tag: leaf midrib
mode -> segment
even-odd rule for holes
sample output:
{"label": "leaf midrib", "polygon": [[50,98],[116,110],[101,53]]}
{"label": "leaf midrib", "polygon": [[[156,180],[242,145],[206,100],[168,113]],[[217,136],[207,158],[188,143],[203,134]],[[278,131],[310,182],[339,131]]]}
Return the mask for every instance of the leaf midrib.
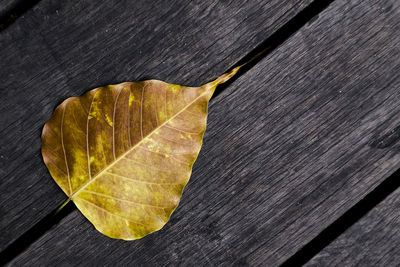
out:
{"label": "leaf midrib", "polygon": [[[150,137],[152,134],[172,120],[179,115],[184,111],[207,93],[213,89],[215,89],[216,85],[214,85],[211,87],[206,88],[204,92],[202,93],[178,112],[173,116],[157,127],[129,149],[116,159],[110,164],[106,167],[104,168],[91,179],[83,185],[75,192],[69,196],[69,199],[73,200],[74,197],[83,190],[94,181],[123,158],[130,153],[137,147],[146,139]],[[198,88],[205,87],[208,85],[204,85]]]}

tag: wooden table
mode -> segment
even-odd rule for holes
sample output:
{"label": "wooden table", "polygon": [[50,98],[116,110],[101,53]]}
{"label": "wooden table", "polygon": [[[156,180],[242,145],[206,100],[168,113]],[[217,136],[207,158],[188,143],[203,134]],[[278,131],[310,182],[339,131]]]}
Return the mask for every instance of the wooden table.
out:
{"label": "wooden table", "polygon": [[[324,266],[329,265],[396,266],[400,264],[400,77],[400,2],[396,0],[333,0],[171,1],[47,1],[1,0],[0,5],[0,107],[1,111],[0,130],[0,260],[13,266],[81,266],[238,265],[262,266],[297,265]],[[262,57],[241,72],[237,78],[218,89],[209,106],[209,122],[203,146],[179,206],[163,229],[142,239],[130,242],[111,239],[99,233],[71,203],[55,217],[54,212],[67,198],[51,178],[40,156],[40,130],[59,103],[67,97],[80,95],[92,88],[107,84],[153,78],[184,85],[201,85],[263,50]]]}

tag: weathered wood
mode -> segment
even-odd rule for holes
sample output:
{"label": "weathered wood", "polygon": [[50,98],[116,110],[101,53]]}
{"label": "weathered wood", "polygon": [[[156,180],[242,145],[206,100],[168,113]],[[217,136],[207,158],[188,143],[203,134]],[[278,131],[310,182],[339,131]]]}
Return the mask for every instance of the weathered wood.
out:
{"label": "weathered wood", "polygon": [[1,217],[0,224],[0,251],[47,214],[51,212],[67,198],[51,179],[42,161],[40,151],[40,136],[42,128],[56,106],[67,97],[74,96],[100,85],[153,78],[186,85],[199,85],[212,79],[227,69],[291,18],[311,0],[271,1],[173,1],[85,1],[73,2],[44,0],[0,34],[0,86],[2,94],[0,101],[1,116],[0,161],[0,172],[2,176],[0,188]]}
{"label": "weathered wood", "polygon": [[242,264],[276,266],[294,253],[369,192],[390,174],[400,167],[399,140],[388,133],[400,126],[400,79],[399,52],[400,1],[361,0],[353,1],[337,0],[315,20],[301,30],[257,65],[234,82],[211,103],[208,129],[205,136],[203,148],[195,165],[191,180],[186,188],[180,205],[165,228],[140,240],[129,242],[110,239],[100,234],[78,211],[74,211],[12,262],[17,266],[41,264],[54,265],[62,264],[82,265],[93,264],[112,265],[116,262],[122,265],[223,265]]}
{"label": "weathered wood", "polygon": [[311,259],[307,266],[400,266],[400,189],[398,189],[372,210],[363,218],[345,232],[336,240]]}

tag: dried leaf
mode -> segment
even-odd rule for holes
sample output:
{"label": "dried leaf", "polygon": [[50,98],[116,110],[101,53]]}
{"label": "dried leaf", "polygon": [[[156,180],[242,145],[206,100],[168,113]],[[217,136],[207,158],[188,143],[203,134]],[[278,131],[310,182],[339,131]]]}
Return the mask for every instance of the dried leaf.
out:
{"label": "dried leaf", "polygon": [[78,208],[94,225],[98,231],[110,237],[128,240],[137,239],[162,228],[178,205],[182,192],[190,177],[193,164],[201,148],[202,138],[206,128],[207,110],[208,103],[217,85],[226,81],[238,71],[239,67],[221,76],[217,80],[199,87],[187,87],[171,84],[156,80],[151,80],[140,82],[129,82],[97,88],[80,97],[71,97],[58,106],[51,118],[44,126],[42,136],[42,153],[44,161],[52,177]]}

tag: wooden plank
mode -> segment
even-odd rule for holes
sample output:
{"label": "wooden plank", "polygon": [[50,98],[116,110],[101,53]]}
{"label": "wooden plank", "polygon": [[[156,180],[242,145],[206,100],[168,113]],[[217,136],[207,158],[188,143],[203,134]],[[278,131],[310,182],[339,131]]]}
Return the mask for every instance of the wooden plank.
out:
{"label": "wooden plank", "polygon": [[367,215],[346,231],[337,239],[324,249],[307,263],[307,266],[400,266],[400,232],[399,228],[400,224],[400,190],[399,188],[386,199],[369,212]]}
{"label": "wooden plank", "polygon": [[0,251],[47,214],[51,212],[67,198],[51,179],[42,161],[40,153],[40,132],[56,105],[67,97],[79,95],[92,88],[106,84],[154,78],[187,85],[199,85],[212,79],[227,69],[295,15],[311,0],[269,1],[173,1],[86,1],[72,2],[44,0],[0,34],[0,87],[3,94],[0,100],[1,115],[0,124],[1,131],[0,146],[0,172],[2,176],[0,200],[1,205],[0,224]]}
{"label": "wooden plank", "polygon": [[312,23],[304,27],[281,46],[234,82],[211,102],[208,129],[205,136],[203,148],[195,165],[191,180],[186,188],[180,205],[165,228],[140,240],[129,242],[111,239],[102,235],[76,210],[39,239],[14,261],[14,265],[59,264],[83,265],[100,263],[107,265],[117,262],[122,265],[257,265],[276,266],[284,261],[357,202],[400,166],[400,156],[398,152],[398,138],[387,138],[388,134],[399,125],[400,97],[399,44],[400,6],[399,1],[358,0],[351,1],[337,0]]}

